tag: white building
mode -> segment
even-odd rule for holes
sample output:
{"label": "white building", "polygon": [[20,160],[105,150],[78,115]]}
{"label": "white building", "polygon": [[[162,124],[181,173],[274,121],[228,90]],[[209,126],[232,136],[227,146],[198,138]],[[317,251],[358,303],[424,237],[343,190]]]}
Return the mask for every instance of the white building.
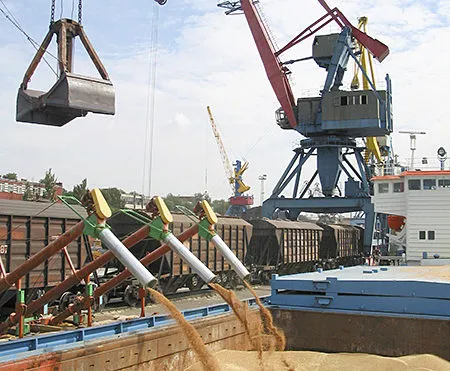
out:
{"label": "white building", "polygon": [[147,204],[151,199],[150,197],[144,196],[137,194],[134,193],[126,194],[125,193],[121,195],[121,199],[124,201],[125,207],[125,208],[132,209],[137,209],[141,210],[145,208]]}
{"label": "white building", "polygon": [[430,259],[437,254],[441,258],[450,258],[450,171],[407,171],[397,176],[381,176],[373,178],[374,184],[374,192],[373,201],[375,208],[374,212],[405,217],[405,225],[402,230],[392,236],[392,242],[397,238],[405,242],[407,261],[420,261],[426,254]]}

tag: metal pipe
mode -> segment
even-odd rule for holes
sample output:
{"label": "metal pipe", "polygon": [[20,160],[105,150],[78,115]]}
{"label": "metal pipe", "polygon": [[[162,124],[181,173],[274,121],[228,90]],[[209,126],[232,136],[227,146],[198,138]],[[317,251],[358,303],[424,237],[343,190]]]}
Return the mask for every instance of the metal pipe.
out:
{"label": "metal pipe", "polygon": [[250,278],[250,273],[240,260],[237,257],[217,233],[211,240],[223,256],[229,263],[242,280],[246,280]]}
{"label": "metal pipe", "polygon": [[[117,286],[132,275],[127,269],[125,269],[120,273],[111,279],[103,284],[94,291],[93,298],[96,300]],[[79,311],[85,308],[86,304],[89,300],[89,298],[85,298],[81,303],[70,305],[67,309],[51,319],[50,324],[57,325],[74,313]],[[170,251],[170,247],[166,244],[164,244],[141,259],[140,262],[145,266],[147,266],[156,260],[160,258],[165,254]],[[182,233],[177,237],[179,241],[184,242],[198,233],[198,225],[194,225]]]}
{"label": "metal pipe", "polygon": [[[82,281],[83,278],[88,276],[97,269],[103,266],[114,259],[114,254],[110,251],[108,251],[83,267],[75,273],[67,278],[57,286],[52,288],[39,298],[29,303],[26,308],[25,315],[27,317],[32,315],[39,310],[45,305],[57,299],[65,292],[75,285]],[[128,248],[130,248],[148,236],[150,229],[148,226],[144,226],[123,240],[122,243]],[[0,334],[8,328],[14,325],[18,320],[18,314],[12,314],[7,320],[0,324]]]}
{"label": "metal pipe", "polygon": [[4,292],[25,275],[48,259],[81,235],[83,233],[84,223],[85,222],[81,221],[63,234],[56,240],[47,245],[47,246],[32,256],[13,271],[7,274],[6,277],[0,278],[0,293]]}
{"label": "metal pipe", "polygon": [[157,280],[121,242],[108,228],[104,228],[99,234],[99,238],[105,245],[109,250],[111,250],[116,257],[133,275],[140,283],[143,287],[153,287],[157,284]]}
{"label": "metal pipe", "polygon": [[66,246],[64,246],[62,250],[68,263],[71,270],[72,274],[76,274],[76,270],[71,259]]}
{"label": "metal pipe", "polygon": [[209,283],[213,281],[216,276],[211,272],[207,266],[206,266],[182,243],[170,232],[163,240],[166,244],[170,246],[172,250],[184,260],[192,269],[205,283]]}

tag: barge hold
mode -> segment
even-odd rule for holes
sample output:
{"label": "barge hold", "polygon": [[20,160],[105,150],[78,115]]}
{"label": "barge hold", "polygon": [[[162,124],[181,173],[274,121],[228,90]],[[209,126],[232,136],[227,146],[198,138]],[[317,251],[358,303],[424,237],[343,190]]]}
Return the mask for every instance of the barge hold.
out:
{"label": "barge hold", "polygon": [[275,323],[286,332],[287,350],[305,349],[328,352],[354,352],[371,353],[387,356],[398,356],[428,353],[450,360],[450,345],[446,340],[450,331],[450,266],[432,267],[405,266],[387,267],[369,267],[360,266],[334,270],[300,274],[280,277],[274,276],[272,281],[271,308]]}
{"label": "barge hold", "polygon": [[[275,324],[285,332],[287,344],[286,352],[264,353],[267,366],[280,364],[285,360],[292,366],[297,365],[308,366],[312,361],[328,368],[328,362],[356,367],[365,361],[380,367],[430,366],[434,369],[449,369],[450,347],[445,340],[450,330],[449,301],[450,267],[375,267],[360,266],[335,270],[276,277],[272,280],[272,296],[263,299],[273,315]],[[142,369],[201,369],[195,365],[196,359],[186,340],[168,317],[159,315],[48,335],[43,335],[0,343],[0,370],[26,369],[90,369]],[[216,352],[216,357],[225,369],[229,369],[238,357],[243,360],[242,369],[251,370],[258,368],[255,352],[251,352],[243,327],[226,304],[183,311],[184,316],[191,321],[210,350]],[[257,319],[258,313],[254,308],[254,299],[249,299],[249,320]],[[352,353],[356,354],[327,354],[323,353]],[[385,357],[403,357],[394,359]]]}

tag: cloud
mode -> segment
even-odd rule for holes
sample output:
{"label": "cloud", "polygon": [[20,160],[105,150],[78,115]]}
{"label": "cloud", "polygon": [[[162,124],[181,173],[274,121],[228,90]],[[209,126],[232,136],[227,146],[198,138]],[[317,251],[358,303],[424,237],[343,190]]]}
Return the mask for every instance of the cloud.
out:
{"label": "cloud", "polygon": [[191,126],[191,123],[188,117],[181,113],[177,113],[174,118],[174,122],[176,126],[183,128]]}
{"label": "cloud", "polygon": [[[258,175],[267,174],[266,195],[270,192],[293,155],[291,143],[302,137],[295,132],[283,130],[275,125],[274,112],[279,105],[272,91],[244,17],[240,16],[227,16],[210,1],[205,0],[194,2],[169,0],[167,5],[159,8],[160,25],[156,75],[154,137],[152,152],[152,194],[192,194],[207,189],[214,198],[227,198],[230,193],[219,152],[209,124],[206,106],[211,106],[231,162],[243,156],[251,163],[244,179],[255,195],[259,194]],[[1,17],[0,54],[8,57],[0,59],[0,113],[3,144],[0,159],[6,168],[1,171],[15,171],[23,177],[39,179],[50,166],[69,189],[87,176],[90,186],[117,186],[124,189],[148,192],[149,149],[145,149],[150,33],[153,5],[143,0],[138,0],[129,8],[120,0],[110,0],[107,7],[86,1],[83,19],[85,29],[108,71],[116,89],[116,115],[112,117],[90,114],[57,129],[14,122],[16,90],[35,51],[20,34]],[[395,121],[396,129],[426,130],[428,134],[418,139],[417,157],[431,156],[442,143],[448,118],[444,102],[450,78],[446,62],[450,54],[441,41],[449,39],[450,11],[447,1],[421,3],[412,1],[388,0],[371,1],[335,0],[329,4],[339,7],[351,21],[362,15],[369,16],[369,33],[390,46],[391,54],[382,64],[376,64],[377,80],[381,80],[388,71],[393,80]],[[280,47],[325,12],[316,1],[265,0],[263,4],[268,19]],[[310,61],[293,65],[294,93],[297,98],[318,91],[325,78],[325,72]],[[48,9],[21,0],[7,3],[14,4],[25,28],[40,42],[47,29]],[[55,79],[46,66],[42,64],[32,82],[33,86],[44,86]],[[307,40],[285,55],[283,60],[311,55],[311,40]],[[85,73],[97,74],[87,58],[77,46],[76,69]],[[409,156],[409,139],[395,133],[394,146],[401,158]],[[336,27],[331,25],[324,28],[324,33],[337,31]],[[306,173],[311,173],[314,166],[312,161]]]}

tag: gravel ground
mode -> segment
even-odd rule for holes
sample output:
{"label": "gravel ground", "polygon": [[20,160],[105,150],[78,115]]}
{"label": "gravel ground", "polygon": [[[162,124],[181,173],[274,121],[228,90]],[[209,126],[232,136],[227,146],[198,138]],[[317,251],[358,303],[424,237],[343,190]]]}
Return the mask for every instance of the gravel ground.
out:
{"label": "gravel ground", "polygon": [[[224,303],[223,299],[218,294],[211,290],[209,290],[204,293],[190,296],[183,296],[179,298],[170,298],[170,299],[180,311],[185,310]],[[114,308],[114,303],[108,309],[108,307],[99,313],[94,313],[94,325],[98,325],[118,321],[140,317],[140,307],[138,308],[126,307],[122,306]],[[147,304],[145,311],[147,316],[167,313],[166,308],[158,304]],[[244,288],[234,290],[238,298],[242,300],[252,298],[252,294]],[[255,290],[259,296],[263,296],[270,295],[270,286],[254,286]]]}

